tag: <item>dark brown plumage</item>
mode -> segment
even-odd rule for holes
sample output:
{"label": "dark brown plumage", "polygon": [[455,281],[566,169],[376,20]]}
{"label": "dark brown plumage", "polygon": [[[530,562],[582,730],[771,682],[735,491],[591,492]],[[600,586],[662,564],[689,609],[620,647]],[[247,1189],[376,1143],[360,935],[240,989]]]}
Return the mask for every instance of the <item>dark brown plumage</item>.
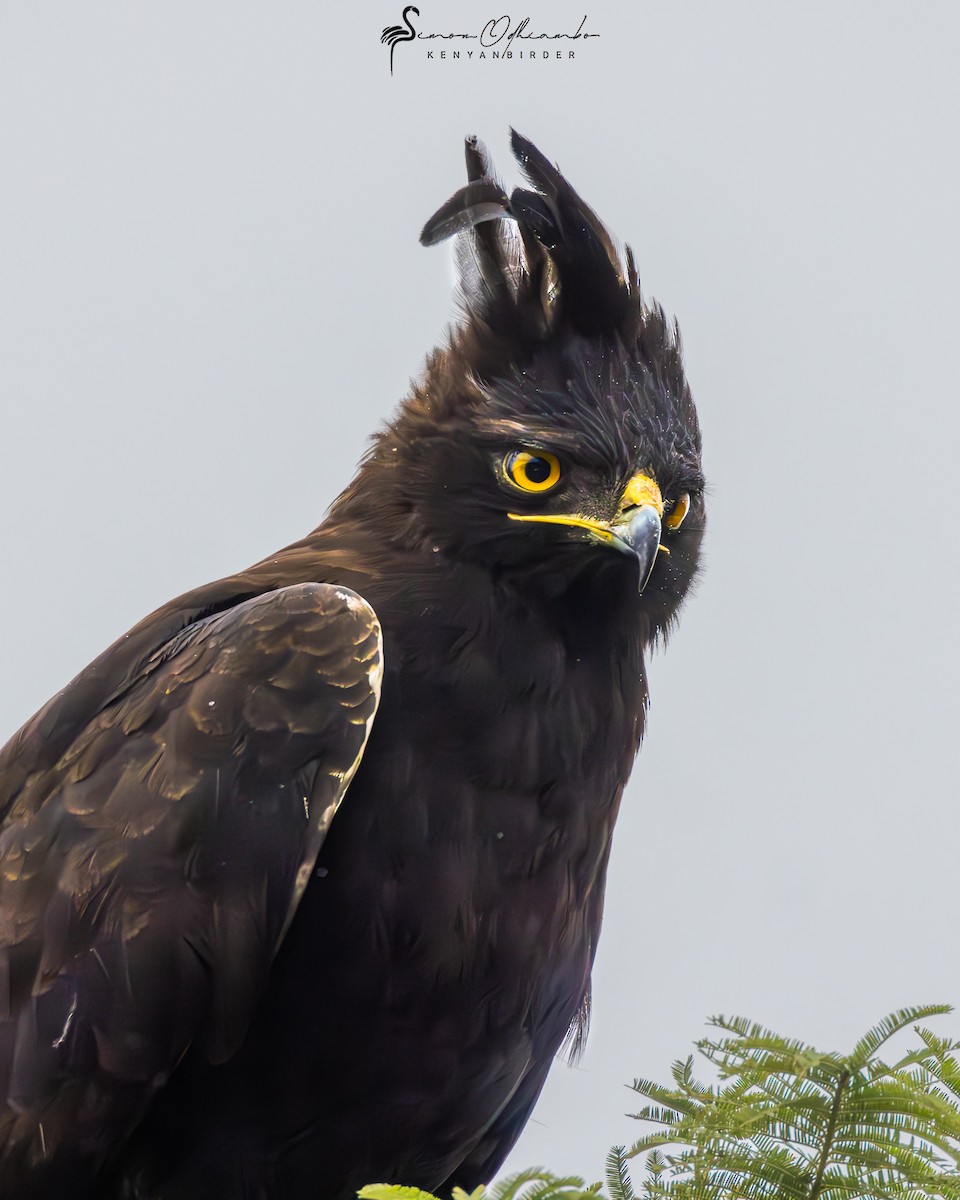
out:
{"label": "dark brown plumage", "polygon": [[568,1029],[583,1032],[613,820],[644,729],[644,650],[670,627],[695,572],[703,522],[699,432],[674,329],[640,295],[630,253],[622,264],[608,233],[553,166],[518,134],[513,147],[532,187],[504,193],[477,141],[467,141],[468,183],[425,226],[425,243],[460,233],[464,318],[316,531],[246,571],[188,593],[145,619],[40,710],[0,755],[0,1192],[4,1197],[339,1200],[364,1183],[388,1179],[436,1190],[488,1180],[518,1137]]}

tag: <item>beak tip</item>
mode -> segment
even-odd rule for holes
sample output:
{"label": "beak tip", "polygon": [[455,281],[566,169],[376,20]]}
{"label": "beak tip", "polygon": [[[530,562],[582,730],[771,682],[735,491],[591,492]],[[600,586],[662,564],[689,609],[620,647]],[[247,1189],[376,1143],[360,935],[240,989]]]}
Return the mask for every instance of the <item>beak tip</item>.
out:
{"label": "beak tip", "polygon": [[613,531],[620,542],[637,557],[639,571],[639,583],[638,590],[641,595],[646,588],[652,575],[659,549],[662,527],[659,512],[651,505],[643,505],[634,512],[626,522],[615,527]]}

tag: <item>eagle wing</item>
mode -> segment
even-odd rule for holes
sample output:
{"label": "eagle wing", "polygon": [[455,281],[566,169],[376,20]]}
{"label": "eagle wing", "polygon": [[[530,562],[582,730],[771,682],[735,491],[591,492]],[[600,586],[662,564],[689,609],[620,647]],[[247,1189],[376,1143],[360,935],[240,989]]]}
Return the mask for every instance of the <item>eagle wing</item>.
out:
{"label": "eagle wing", "polygon": [[266,981],[270,964],[314,868],[323,838],[360,761],[379,701],[383,644],[373,608],[348,589],[310,582],[266,592],[188,624],[138,661],[119,686],[79,721],[70,689],[91,689],[88,671],[51,703],[77,726],[68,744],[46,759],[36,751],[37,723],[31,723],[0,759],[0,809],[7,811],[0,839],[0,1185],[36,1167],[49,1174],[98,1165],[109,1147],[125,1139],[190,1044],[198,1045],[214,1063],[228,1058],[241,1042]]}

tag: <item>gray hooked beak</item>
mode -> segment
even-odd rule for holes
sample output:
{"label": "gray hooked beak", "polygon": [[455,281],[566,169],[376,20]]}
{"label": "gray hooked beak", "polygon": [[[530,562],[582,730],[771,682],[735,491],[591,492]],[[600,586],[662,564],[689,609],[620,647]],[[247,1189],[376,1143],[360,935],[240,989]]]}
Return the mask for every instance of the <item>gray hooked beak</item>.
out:
{"label": "gray hooked beak", "polygon": [[652,505],[643,505],[629,513],[626,520],[609,528],[615,539],[609,544],[625,553],[632,553],[637,557],[639,568],[639,592],[643,592],[651,576],[660,547],[661,527],[660,515]]}
{"label": "gray hooked beak", "polygon": [[621,499],[620,512],[613,523],[609,524],[576,514],[507,514],[511,520],[565,525],[583,530],[589,538],[636,557],[639,565],[639,592],[643,592],[651,576],[659,550],[668,551],[660,544],[661,526],[664,504],[658,485],[653,478],[640,472],[628,482]]}

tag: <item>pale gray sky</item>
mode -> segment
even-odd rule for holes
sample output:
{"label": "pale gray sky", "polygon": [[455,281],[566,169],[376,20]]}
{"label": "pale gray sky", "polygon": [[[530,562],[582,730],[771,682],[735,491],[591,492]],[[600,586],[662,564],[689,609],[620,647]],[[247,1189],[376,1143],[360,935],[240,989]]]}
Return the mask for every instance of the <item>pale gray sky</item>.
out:
{"label": "pale gray sky", "polygon": [[[654,663],[650,729],[618,829],[595,987],[594,1033],[581,1069],[558,1068],[511,1162],[599,1176],[607,1146],[639,1135],[625,1083],[638,1074],[662,1078],[714,1012],[739,1013],[839,1049],[894,1006],[960,998],[956,933],[958,586],[955,462],[960,437],[957,12],[951,4],[591,1],[505,10],[537,32],[585,28],[601,37],[575,45],[575,60],[426,60],[427,42],[397,46],[392,79],[379,31],[399,20],[402,3],[220,0],[5,0],[0,16],[0,394],[2,398],[0,732],[5,737],[124,628],[175,593],[249,563],[314,526],[452,315],[450,248],[423,251],[416,242],[422,221],[462,180],[462,135],[480,133],[512,183],[506,129],[513,123],[555,160],[636,256],[646,290],[679,316],[702,419],[712,496],[706,574],[667,653]],[[420,0],[420,30],[472,32],[501,13],[478,0]]]}

